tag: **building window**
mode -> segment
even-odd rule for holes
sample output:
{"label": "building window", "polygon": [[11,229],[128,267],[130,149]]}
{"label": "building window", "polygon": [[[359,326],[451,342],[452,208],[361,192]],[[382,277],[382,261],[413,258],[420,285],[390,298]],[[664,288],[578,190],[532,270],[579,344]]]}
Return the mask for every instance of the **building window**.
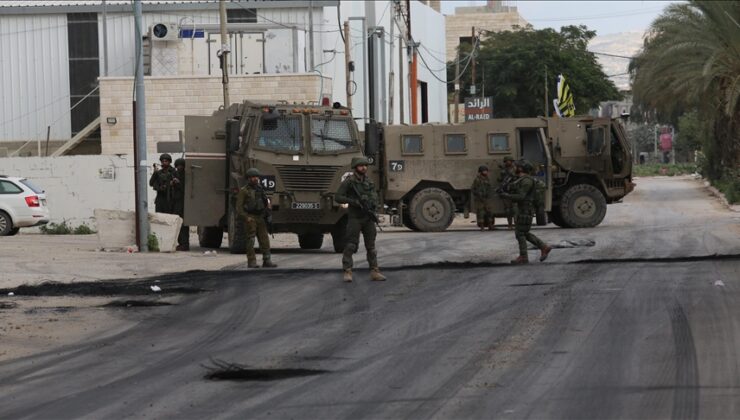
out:
{"label": "building window", "polygon": [[403,135],[402,138],[402,154],[423,154],[422,135]]}
{"label": "building window", "polygon": [[509,137],[508,134],[496,133],[490,133],[488,136],[488,145],[489,153],[505,153],[510,151]]}
{"label": "building window", "polygon": [[257,23],[257,18],[256,9],[227,9],[227,23]]}
{"label": "building window", "polygon": [[464,154],[467,152],[465,135],[456,133],[457,134],[445,134],[445,153],[450,154]]}

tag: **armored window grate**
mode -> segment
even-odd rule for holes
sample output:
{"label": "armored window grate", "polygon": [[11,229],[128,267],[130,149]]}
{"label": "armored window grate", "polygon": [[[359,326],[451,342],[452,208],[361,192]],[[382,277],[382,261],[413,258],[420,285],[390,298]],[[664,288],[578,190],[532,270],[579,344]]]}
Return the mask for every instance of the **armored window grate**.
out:
{"label": "armored window grate", "polygon": [[421,135],[404,135],[401,140],[402,144],[402,154],[423,154],[423,141]]}
{"label": "armored window grate", "polygon": [[506,134],[496,133],[492,133],[488,135],[488,143],[489,153],[502,153],[510,151],[509,136]]}
{"label": "armored window grate", "polygon": [[276,166],[284,187],[288,191],[312,191],[325,192],[330,189],[335,179],[339,167],[333,166],[322,166],[314,165],[312,166]]}
{"label": "armored window grate", "polygon": [[356,143],[353,139],[349,121],[344,119],[334,119],[315,117],[311,119],[311,149],[316,153],[341,153],[356,150]]}

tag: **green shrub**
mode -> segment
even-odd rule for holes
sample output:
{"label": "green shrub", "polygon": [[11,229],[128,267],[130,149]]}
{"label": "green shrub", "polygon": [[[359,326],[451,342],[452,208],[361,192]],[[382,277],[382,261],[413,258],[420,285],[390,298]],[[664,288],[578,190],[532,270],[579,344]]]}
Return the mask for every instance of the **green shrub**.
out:
{"label": "green shrub", "polygon": [[686,175],[696,173],[697,169],[697,165],[692,163],[683,163],[679,164],[655,164],[633,165],[633,175],[638,176],[669,176]]}
{"label": "green shrub", "polygon": [[740,170],[725,169],[722,174],[721,178],[711,182],[719,191],[723,193],[730,204],[740,203]]}
{"label": "green shrub", "polygon": [[42,234],[57,235],[65,235],[72,234],[73,230],[70,226],[65,220],[60,223],[49,223],[45,225],[40,226],[40,230]]}
{"label": "green shrub", "polygon": [[76,235],[84,235],[95,234],[96,232],[89,226],[85,223],[84,222],[80,225],[79,225],[75,228],[74,229],[73,233]]}
{"label": "green shrub", "polygon": [[159,246],[158,239],[156,235],[152,233],[150,233],[148,237],[148,248],[149,252],[159,252]]}

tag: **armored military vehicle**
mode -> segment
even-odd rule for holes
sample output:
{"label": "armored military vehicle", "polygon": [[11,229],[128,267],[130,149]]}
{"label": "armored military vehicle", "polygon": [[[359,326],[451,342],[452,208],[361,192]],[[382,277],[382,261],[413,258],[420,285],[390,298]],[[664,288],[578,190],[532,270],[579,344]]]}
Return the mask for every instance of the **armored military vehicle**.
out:
{"label": "armored military vehicle", "polygon": [[344,175],[350,172],[350,158],[363,155],[356,124],[347,108],[284,103],[258,104],[247,101],[216,111],[210,116],[186,116],[184,134],[187,178],[184,221],[186,225],[197,226],[201,247],[216,248],[221,246],[224,231],[228,232],[229,249],[235,253],[243,253],[245,249],[245,233],[243,221],[238,218],[235,208],[235,197],[241,187],[247,182],[244,174],[248,168],[258,168],[262,174],[260,183],[271,197],[273,232],[292,232],[297,234],[302,249],[321,249],[325,233],[331,233],[335,251],[343,251],[346,225],[346,210],[332,199]]}
{"label": "armored military vehicle", "polygon": [[[517,159],[527,159],[537,167],[536,174],[547,186],[545,214],[538,214],[537,221],[541,226],[549,221],[561,227],[594,227],[605,218],[607,204],[619,201],[634,188],[631,178],[631,154],[624,130],[619,120],[584,117],[580,118],[538,118],[494,119],[456,124],[435,124],[382,126],[370,123],[366,126],[365,153],[377,163],[371,172],[377,179],[383,201],[388,212],[395,213],[405,226],[418,231],[443,231],[451,224],[456,212],[468,212],[473,204],[469,188],[480,164],[491,167],[491,179],[496,183],[497,174],[505,156],[510,155]],[[499,199],[493,211],[497,217],[505,216],[503,202]]]}

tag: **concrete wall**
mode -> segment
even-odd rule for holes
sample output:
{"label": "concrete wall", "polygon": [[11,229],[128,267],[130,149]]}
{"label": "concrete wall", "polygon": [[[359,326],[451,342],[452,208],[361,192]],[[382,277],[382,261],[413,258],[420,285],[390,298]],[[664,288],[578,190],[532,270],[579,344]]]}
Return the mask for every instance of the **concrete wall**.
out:
{"label": "concrete wall", "polygon": [[[45,157],[5,158],[0,159],[0,174],[27,177],[46,191],[52,222],[58,223],[65,220],[75,227],[84,222],[91,224],[94,208],[133,210],[134,204],[134,186],[133,159],[113,156],[70,156],[66,157],[49,158]],[[154,209],[153,199],[155,194],[151,189],[148,193],[150,210]]]}
{"label": "concrete wall", "polygon": [[[446,58],[447,62],[455,60],[460,37],[472,37],[472,27],[495,32],[510,30],[516,25],[523,27],[529,24],[514,8],[507,8],[506,11],[496,12],[485,6],[468,8],[462,7],[456,8],[456,14],[445,16],[446,34]],[[465,13],[470,9],[476,11],[473,13]],[[480,38],[485,39],[485,35]]]}
{"label": "concrete wall", "polygon": [[[167,77],[145,77],[147,139],[149,158],[156,153],[156,143],[163,141],[179,141],[179,131],[184,129],[184,115],[211,115],[223,102],[221,78],[212,76],[171,76]],[[275,102],[279,100],[303,102],[318,101],[322,94],[331,94],[332,81],[314,74],[273,74],[271,75],[243,75],[230,77],[230,99],[232,103],[248,100]],[[133,77],[100,78],[101,126],[102,155],[131,155],[133,151],[132,89]],[[113,126],[105,121],[110,117],[115,117],[117,121]]]}

